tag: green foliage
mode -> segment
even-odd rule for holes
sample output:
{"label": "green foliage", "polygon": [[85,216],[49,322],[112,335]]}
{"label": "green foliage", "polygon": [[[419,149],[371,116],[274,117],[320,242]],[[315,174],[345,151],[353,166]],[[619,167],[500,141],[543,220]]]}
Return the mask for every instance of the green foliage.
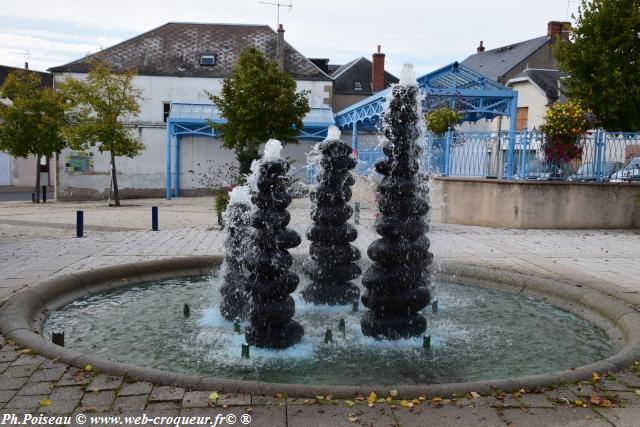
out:
{"label": "green foliage", "polygon": [[599,118],[604,128],[611,131],[635,131],[640,129],[640,2],[636,0],[581,0],[575,27],[572,30],[571,43],[561,42],[557,43],[554,53],[562,69],[568,73],[569,77],[563,81],[563,88],[569,98],[579,101]]}
{"label": "green foliage", "polygon": [[70,77],[60,84],[59,92],[69,106],[71,125],[66,128],[65,134],[74,149],[82,150],[91,147],[97,147],[100,152],[110,151],[111,159],[111,174],[116,206],[120,205],[115,157],[124,156],[132,158],[140,154],[145,148],[136,131],[125,123],[134,119],[139,114],[142,92],[134,85],[135,72],[131,70],[120,72],[114,72],[108,63],[96,57],[92,62],[90,70],[85,80],[78,80]]}
{"label": "green foliage", "polygon": [[224,80],[220,96],[207,94],[220,111],[222,117],[228,121],[224,124],[212,124],[219,132],[225,148],[234,149],[239,162],[241,174],[249,174],[252,160],[257,159],[259,145],[271,138],[279,139],[283,144],[296,143],[299,132],[303,126],[302,119],[310,110],[306,93],[296,93],[296,81],[287,73],[279,71],[276,62],[266,60],[261,52],[255,48],[248,48],[243,51],[231,76]]}
{"label": "green foliage", "polygon": [[41,80],[37,74],[24,71],[19,71],[9,74],[0,90],[0,97],[12,100],[12,105],[6,106],[0,106],[0,150],[4,151],[15,157],[25,158],[30,155],[50,157],[57,152],[61,151],[67,145],[62,133],[65,122],[65,105],[51,88],[40,88]]}
{"label": "green foliage", "polygon": [[70,111],[71,125],[66,130],[66,134],[72,147],[79,150],[97,146],[100,152],[110,151],[114,156],[136,157],[146,148],[133,128],[126,126],[125,121],[133,119],[139,114],[140,108],[139,103],[142,98],[141,92],[134,84],[135,72],[131,70],[120,73],[115,73],[107,63],[99,59],[95,59],[85,80],[80,80],[69,77],[59,85],[59,91],[61,95],[71,107]]}
{"label": "green foliage", "polygon": [[441,135],[445,133],[457,123],[462,120],[462,116],[457,112],[449,108],[444,107],[430,112],[425,115],[425,119],[427,130],[437,135]]}

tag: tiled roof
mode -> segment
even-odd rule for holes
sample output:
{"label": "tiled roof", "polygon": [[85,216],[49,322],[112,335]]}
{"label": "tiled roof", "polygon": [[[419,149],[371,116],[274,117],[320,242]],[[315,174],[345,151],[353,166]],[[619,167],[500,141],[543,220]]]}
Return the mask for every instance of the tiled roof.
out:
{"label": "tiled roof", "polygon": [[[361,57],[341,66],[332,73],[334,80],[334,93],[368,95],[372,95],[372,69],[373,65],[371,61],[363,57]],[[385,71],[385,88],[399,81],[397,77]],[[361,90],[356,90],[356,82],[359,83]]]}
{"label": "tiled roof", "polygon": [[475,54],[468,57],[462,62],[462,64],[497,81],[504,76],[515,67],[543,46],[553,40],[550,37],[544,36],[529,40]]}
{"label": "tiled roof", "polygon": [[[40,87],[53,87],[53,78],[50,73],[42,72],[38,71],[28,70],[29,72],[38,74],[41,78],[42,82]],[[0,65],[0,86],[2,85],[7,77],[11,72],[18,71],[25,71],[24,69],[20,68],[13,67]]]}
{"label": "tiled roof", "polygon": [[512,81],[523,78],[529,78],[544,91],[548,99],[553,102],[559,99],[558,81],[559,79],[567,74],[557,70],[528,69],[515,77]]}
{"label": "tiled roof", "polygon": [[[262,51],[267,58],[273,59],[276,55],[277,32],[265,25],[223,24],[178,23],[168,23],[162,26],[94,54],[68,64],[51,68],[51,72],[73,72],[86,73],[89,68],[89,59],[95,55],[101,55],[117,70],[134,69],[141,75],[179,76],[186,77],[226,77],[230,75],[242,51],[248,47],[255,47]],[[285,42],[285,68],[295,79],[322,80],[331,79],[304,56]],[[215,55],[216,65],[200,65],[202,55]]]}

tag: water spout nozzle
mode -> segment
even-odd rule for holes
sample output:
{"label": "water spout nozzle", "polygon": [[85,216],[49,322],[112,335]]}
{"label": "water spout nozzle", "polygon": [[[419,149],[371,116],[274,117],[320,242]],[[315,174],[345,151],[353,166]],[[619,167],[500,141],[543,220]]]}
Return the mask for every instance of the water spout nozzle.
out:
{"label": "water spout nozzle", "polygon": [[243,342],[241,350],[241,354],[242,358],[249,359],[250,357],[250,348],[249,344]]}
{"label": "water spout nozzle", "polygon": [[183,314],[185,318],[189,318],[190,316],[190,305],[185,303],[183,307]]}
{"label": "water spout nozzle", "polygon": [[240,320],[237,316],[234,321],[234,331],[237,333],[241,333],[241,329]]}
{"label": "water spout nozzle", "polygon": [[432,303],[432,311],[435,312],[433,313],[438,312],[438,300],[434,300]]}
{"label": "water spout nozzle", "polygon": [[332,332],[330,329],[327,329],[325,333],[325,337],[324,338],[325,344],[330,343],[333,341]]}
{"label": "water spout nozzle", "polygon": [[344,318],[341,318],[339,321],[338,329],[343,335],[344,337],[346,334],[346,324]]}
{"label": "water spout nozzle", "polygon": [[353,301],[352,306],[352,310],[354,313],[359,311],[359,302],[357,299]]}
{"label": "water spout nozzle", "polygon": [[423,337],[423,349],[429,349],[431,345],[431,339],[430,335],[426,335],[424,336]]}

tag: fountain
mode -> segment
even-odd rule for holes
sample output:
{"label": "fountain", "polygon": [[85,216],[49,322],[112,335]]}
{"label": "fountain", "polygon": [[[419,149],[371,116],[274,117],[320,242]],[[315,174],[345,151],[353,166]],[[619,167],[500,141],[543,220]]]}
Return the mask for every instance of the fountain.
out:
{"label": "fountain", "polygon": [[362,282],[367,289],[362,298],[363,303],[368,309],[361,322],[362,331],[365,335],[380,338],[395,339],[421,335],[426,330],[427,322],[420,312],[430,301],[430,294],[427,288],[430,280],[429,266],[433,257],[429,250],[429,240],[425,234],[428,228],[425,218],[429,208],[427,200],[423,197],[421,185],[416,178],[419,168],[421,130],[418,125],[421,109],[419,99],[419,91],[412,68],[406,64],[401,82],[391,88],[391,96],[388,102],[388,108],[384,115],[384,134],[387,140],[382,152],[388,157],[375,164],[376,171],[384,176],[378,188],[380,215],[373,227],[383,237],[375,241],[368,248],[369,258],[375,262],[364,274]]}
{"label": "fountain", "polygon": [[354,211],[348,204],[352,194],[351,186],[356,182],[350,172],[358,164],[352,156],[352,148],[340,140],[340,131],[336,128],[331,128],[325,141],[317,145],[315,149],[319,154],[319,168],[316,172],[317,188],[310,195],[313,204],[311,216],[314,223],[307,232],[307,238],[311,242],[309,250],[310,260],[305,267],[305,271],[313,282],[303,292],[303,296],[306,301],[316,304],[345,305],[357,300],[360,294],[359,288],[350,281],[361,274],[361,270],[354,262],[361,258],[359,250],[351,244],[357,237],[357,231],[353,225],[346,223]]}
{"label": "fountain", "polygon": [[250,223],[249,212],[252,206],[249,188],[245,186],[238,186],[231,191],[229,204],[224,213],[225,232],[224,255],[224,262],[221,268],[224,282],[220,289],[222,300],[220,307],[221,315],[227,320],[232,321],[245,319],[248,310],[247,278],[243,266],[243,262],[249,242],[250,234]]}
{"label": "fountain", "polygon": [[263,159],[252,164],[252,176],[248,179],[254,193],[251,199],[257,209],[251,214],[251,224],[255,229],[252,239],[252,246],[243,261],[248,271],[247,291],[250,297],[249,322],[245,332],[246,342],[257,347],[278,348],[286,348],[296,343],[302,338],[304,331],[301,325],[292,319],[295,312],[295,303],[290,295],[297,287],[299,280],[298,275],[289,271],[293,261],[288,249],[298,246],[301,242],[300,236],[293,230],[286,228],[290,220],[290,215],[286,208],[292,201],[287,192],[289,162],[280,158],[281,145],[279,141],[272,139],[266,143]]}

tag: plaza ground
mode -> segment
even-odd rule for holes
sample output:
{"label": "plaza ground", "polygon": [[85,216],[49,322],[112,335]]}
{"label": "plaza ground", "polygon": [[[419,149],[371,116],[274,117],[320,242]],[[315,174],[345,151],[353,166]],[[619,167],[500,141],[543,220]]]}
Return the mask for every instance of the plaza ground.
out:
{"label": "plaza ground", "polygon": [[[371,407],[359,401],[351,408],[341,400],[287,399],[283,396],[222,395],[216,403],[209,400],[208,393],[130,381],[101,374],[87,373],[38,356],[5,342],[0,351],[0,405],[2,413],[100,414],[141,413],[167,415],[232,413],[240,415],[248,411],[254,419],[251,425],[375,425],[428,426],[437,425],[526,425],[627,426],[640,425],[640,378],[631,369],[609,377],[602,373],[599,380],[583,384],[559,385],[554,389],[508,394],[497,392],[492,396],[424,396],[411,408],[403,407],[400,402],[378,403]],[[0,202],[0,300],[4,301],[17,291],[39,281],[68,273],[123,263],[182,256],[221,254],[223,237],[216,223],[212,197],[165,200],[125,200],[120,208],[106,207],[105,203],[53,203],[38,205],[22,202]],[[640,232],[619,230],[512,230],[433,223],[429,234],[436,263],[450,261],[524,273],[591,287],[640,307]],[[365,254],[366,247],[377,235],[371,230],[375,212],[372,188],[360,184],[353,196],[362,206],[357,244]],[[291,206],[292,227],[302,234],[309,223],[309,205],[306,199],[295,199]],[[85,238],[75,238],[75,214],[78,209],[84,210]],[[151,231],[151,206],[159,206],[160,231]],[[291,252],[304,254],[309,245],[305,241]],[[48,406],[41,406],[43,398],[52,401]]]}

